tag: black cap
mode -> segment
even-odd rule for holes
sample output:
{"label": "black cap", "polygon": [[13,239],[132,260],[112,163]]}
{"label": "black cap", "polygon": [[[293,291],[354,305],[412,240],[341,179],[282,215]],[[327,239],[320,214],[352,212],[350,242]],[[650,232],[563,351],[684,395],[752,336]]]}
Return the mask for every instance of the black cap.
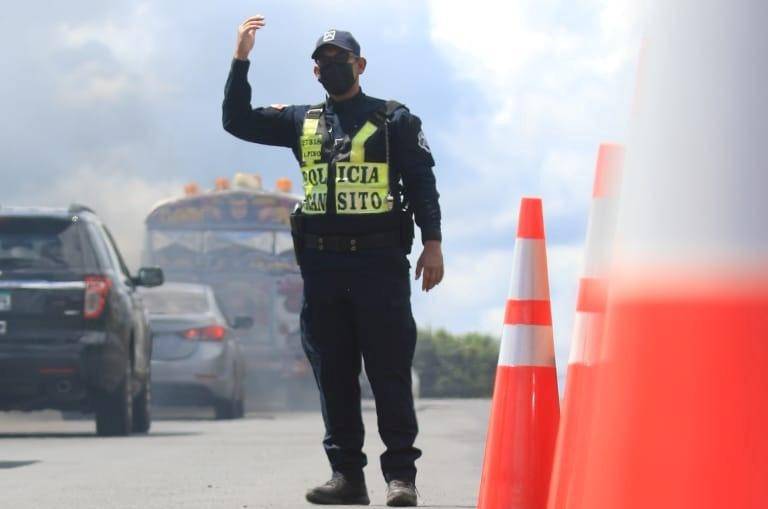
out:
{"label": "black cap", "polygon": [[360,49],[360,45],[351,33],[347,31],[338,30],[334,29],[330,29],[323,34],[317,41],[315,50],[312,54],[311,58],[316,59],[320,49],[324,46],[331,45],[350,52],[359,57],[361,56]]}

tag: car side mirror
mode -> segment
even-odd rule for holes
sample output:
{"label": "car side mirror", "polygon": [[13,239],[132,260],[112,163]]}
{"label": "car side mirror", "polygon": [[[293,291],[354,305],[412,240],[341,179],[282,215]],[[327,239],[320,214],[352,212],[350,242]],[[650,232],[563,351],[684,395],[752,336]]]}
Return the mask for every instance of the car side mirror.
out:
{"label": "car side mirror", "polygon": [[161,268],[157,267],[144,267],[139,269],[138,276],[135,281],[138,286],[149,287],[156,287],[162,285],[164,282],[164,274]]}
{"label": "car side mirror", "polygon": [[240,316],[235,318],[232,327],[237,330],[245,329],[249,329],[253,327],[254,323],[253,318],[246,316]]}

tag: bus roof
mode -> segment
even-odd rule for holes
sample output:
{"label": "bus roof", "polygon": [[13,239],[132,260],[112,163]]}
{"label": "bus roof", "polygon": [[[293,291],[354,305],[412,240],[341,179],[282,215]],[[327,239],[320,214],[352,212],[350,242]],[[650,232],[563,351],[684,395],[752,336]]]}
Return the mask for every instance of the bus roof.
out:
{"label": "bus roof", "polygon": [[234,190],[215,191],[163,201],[155,206],[145,220],[147,227],[153,229],[188,229],[192,230],[207,229],[280,229],[288,228],[290,223],[290,214],[301,201],[300,197],[282,192],[250,189],[232,189]]}

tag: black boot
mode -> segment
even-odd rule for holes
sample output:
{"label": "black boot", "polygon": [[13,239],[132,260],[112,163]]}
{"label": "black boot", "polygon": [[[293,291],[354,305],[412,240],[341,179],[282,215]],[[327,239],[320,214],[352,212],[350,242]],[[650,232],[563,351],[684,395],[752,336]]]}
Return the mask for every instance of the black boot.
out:
{"label": "black boot", "polygon": [[364,478],[358,479],[347,477],[340,473],[334,472],[332,478],[323,485],[312,489],[307,492],[306,497],[307,501],[314,504],[329,505],[369,505],[370,503]]}
{"label": "black boot", "polygon": [[406,480],[392,480],[388,482],[387,491],[387,506],[404,507],[412,507],[417,506],[417,491],[414,482]]}

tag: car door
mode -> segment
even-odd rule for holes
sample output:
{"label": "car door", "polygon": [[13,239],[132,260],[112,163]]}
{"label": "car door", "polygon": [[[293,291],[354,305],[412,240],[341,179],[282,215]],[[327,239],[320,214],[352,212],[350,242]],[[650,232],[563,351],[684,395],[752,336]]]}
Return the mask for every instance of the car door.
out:
{"label": "car door", "polygon": [[149,367],[151,352],[151,341],[148,324],[148,320],[140,292],[138,292],[135,284],[113,237],[106,226],[101,225],[108,244],[108,248],[114,260],[120,275],[128,301],[128,309],[131,319],[134,342],[134,366],[135,374],[142,380],[146,380],[149,375]]}

